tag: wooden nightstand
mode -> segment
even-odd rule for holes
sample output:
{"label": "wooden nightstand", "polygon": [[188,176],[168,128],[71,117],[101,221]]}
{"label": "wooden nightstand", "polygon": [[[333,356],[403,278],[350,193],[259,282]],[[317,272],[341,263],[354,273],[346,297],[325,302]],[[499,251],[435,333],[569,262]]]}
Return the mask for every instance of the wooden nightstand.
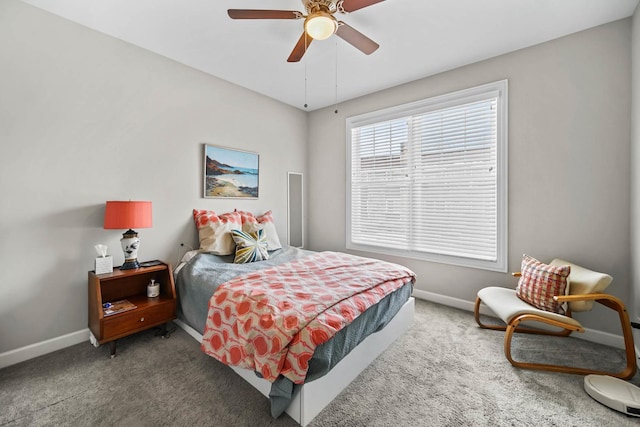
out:
{"label": "wooden nightstand", "polygon": [[[94,271],[88,271],[88,292],[89,328],[93,337],[92,342],[95,346],[109,342],[111,358],[115,357],[117,339],[160,325],[161,325],[163,338],[167,335],[166,323],[176,318],[176,292],[171,267],[167,264],[129,270],[120,270],[116,268],[112,273],[96,275]],[[103,303],[119,301],[125,299],[134,304],[136,308],[120,313],[104,316],[103,309]],[[160,296],[153,298],[147,298],[147,284],[153,279],[160,284]]]}

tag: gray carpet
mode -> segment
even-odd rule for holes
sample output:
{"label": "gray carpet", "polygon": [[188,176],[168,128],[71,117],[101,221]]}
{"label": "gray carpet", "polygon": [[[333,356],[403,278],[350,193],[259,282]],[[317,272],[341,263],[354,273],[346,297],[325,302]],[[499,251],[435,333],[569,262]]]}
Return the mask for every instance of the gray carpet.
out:
{"label": "gray carpet", "polygon": [[[640,419],[620,414],[601,405],[583,391],[583,376],[520,370],[513,367],[504,359],[502,333],[477,328],[471,313],[419,300],[416,305],[416,318],[412,328],[368,368],[312,422],[312,426],[615,426],[639,425]],[[105,426],[115,424],[133,426],[296,426],[287,415],[274,420],[269,416],[268,400],[229,369],[201,352],[195,340],[179,329],[166,340],[154,336],[154,331],[147,331],[118,341],[118,357],[110,360],[108,346],[95,348],[87,342],[0,370],[0,426]],[[622,365],[622,351],[572,338],[545,338],[524,334],[516,339],[514,357],[573,358],[587,366],[604,366],[603,359]],[[630,382],[640,385],[638,373]]]}

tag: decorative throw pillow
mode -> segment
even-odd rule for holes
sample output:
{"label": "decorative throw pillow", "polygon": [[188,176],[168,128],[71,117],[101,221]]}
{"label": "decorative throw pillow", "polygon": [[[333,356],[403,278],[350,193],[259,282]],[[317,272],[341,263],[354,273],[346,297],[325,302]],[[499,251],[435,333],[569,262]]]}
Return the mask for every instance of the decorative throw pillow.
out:
{"label": "decorative throw pillow", "polygon": [[562,304],[553,299],[554,296],[565,295],[568,284],[568,277],[572,268],[568,265],[554,266],[545,264],[525,254],[523,257],[521,267],[521,275],[516,290],[516,295],[521,299],[539,309],[560,314],[566,314]]}
{"label": "decorative throw pillow", "polygon": [[234,212],[218,215],[213,211],[193,209],[193,217],[199,232],[200,250],[206,251],[218,255],[229,255],[234,253],[235,245],[231,232],[232,230],[241,228],[241,218],[239,214]]}
{"label": "decorative throw pillow", "polygon": [[241,264],[265,260],[269,259],[266,238],[264,231],[260,229],[251,233],[247,233],[241,230],[232,230],[231,234],[236,244],[236,247],[234,263]]}

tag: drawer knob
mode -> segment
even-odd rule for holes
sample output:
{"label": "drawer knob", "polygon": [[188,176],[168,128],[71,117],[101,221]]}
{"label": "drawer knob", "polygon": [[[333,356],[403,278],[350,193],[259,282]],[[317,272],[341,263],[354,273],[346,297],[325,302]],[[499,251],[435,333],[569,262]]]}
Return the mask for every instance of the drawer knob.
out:
{"label": "drawer knob", "polygon": [[143,316],[140,320],[140,322],[145,322],[143,321],[145,320]]}

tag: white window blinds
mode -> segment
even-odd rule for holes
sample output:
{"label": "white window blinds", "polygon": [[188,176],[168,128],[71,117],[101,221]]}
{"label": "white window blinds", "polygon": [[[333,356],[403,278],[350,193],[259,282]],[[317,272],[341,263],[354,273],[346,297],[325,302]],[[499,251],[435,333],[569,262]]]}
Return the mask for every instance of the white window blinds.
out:
{"label": "white window blinds", "polygon": [[397,108],[387,112],[348,120],[349,158],[349,202],[347,247],[435,260],[504,271],[506,264],[506,136],[506,81],[497,86],[489,85]]}

